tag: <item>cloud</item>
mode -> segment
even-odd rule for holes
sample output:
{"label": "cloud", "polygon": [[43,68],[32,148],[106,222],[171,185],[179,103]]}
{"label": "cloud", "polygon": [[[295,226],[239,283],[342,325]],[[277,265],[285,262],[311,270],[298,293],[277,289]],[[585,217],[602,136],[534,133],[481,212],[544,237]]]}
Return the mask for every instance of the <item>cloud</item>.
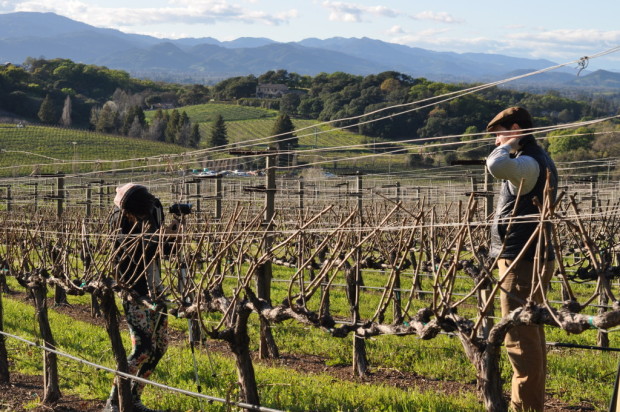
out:
{"label": "cloud", "polygon": [[[523,28],[524,32],[515,32],[502,36],[491,37],[481,36],[463,36],[448,28],[436,29],[413,32],[394,30],[390,41],[395,43],[438,51],[465,52],[498,54],[535,59],[545,59],[559,63],[576,61],[583,56],[588,56],[617,47],[620,42],[620,31],[607,31],[591,29],[567,29],[534,31],[530,28]],[[609,55],[600,59],[599,67],[609,61],[617,67],[616,59],[620,60],[619,56]]]}
{"label": "cloud", "polygon": [[[180,23],[185,24],[213,24],[220,21],[239,22],[251,24],[256,23],[274,26],[288,23],[299,15],[296,9],[289,9],[275,14],[248,8],[231,2],[220,0],[170,0],[166,7],[136,8],[127,7],[117,8],[112,8],[93,6],[78,0],[71,0],[64,2],[41,0],[30,0],[21,2],[13,1],[11,11],[22,11],[53,12],[80,21],[97,26],[106,27],[125,28],[148,24]],[[1,6],[12,1],[8,0],[0,3]]]}
{"label": "cloud", "polygon": [[496,40],[480,36],[474,37],[459,36],[454,34],[452,30],[448,28],[435,28],[424,30],[413,33],[399,33],[390,39],[391,42],[414,47],[419,47],[437,51],[468,52],[495,53],[504,45]]}
{"label": "cloud", "polygon": [[329,20],[333,21],[352,22],[360,22],[364,20],[365,15],[370,15],[393,18],[397,17],[401,14],[396,10],[383,6],[367,6],[348,3],[329,1],[323,1],[322,6],[330,10]]}
{"label": "cloud", "polygon": [[591,29],[558,29],[560,30],[543,31],[536,33],[528,32],[512,34],[508,36],[511,39],[518,41],[538,42],[548,44],[554,44],[565,47],[581,46],[596,47],[604,44],[609,45],[617,45],[620,41],[620,30],[606,31]]}
{"label": "cloud", "polygon": [[521,50],[530,57],[550,59],[559,62],[565,62],[577,60],[584,55],[592,55],[616,47],[620,42],[620,30],[605,31],[596,29],[559,29],[557,30],[543,30],[536,32],[531,31],[518,33],[513,33],[506,36],[505,50],[511,51],[515,49]]}
{"label": "cloud", "polygon": [[453,17],[449,14],[445,12],[424,11],[411,16],[412,19],[417,20],[428,20],[440,22],[445,23],[459,23],[463,22]]}
{"label": "cloud", "polygon": [[396,26],[392,26],[387,32],[387,34],[392,35],[400,35],[405,34],[405,30],[399,25],[394,25]]}

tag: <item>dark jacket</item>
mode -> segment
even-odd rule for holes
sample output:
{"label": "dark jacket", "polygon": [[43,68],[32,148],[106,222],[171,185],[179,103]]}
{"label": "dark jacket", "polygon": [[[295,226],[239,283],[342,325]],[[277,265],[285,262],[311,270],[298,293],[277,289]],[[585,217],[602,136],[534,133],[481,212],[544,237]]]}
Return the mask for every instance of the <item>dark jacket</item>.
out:
{"label": "dark jacket", "polygon": [[160,280],[160,255],[169,253],[170,247],[169,243],[163,243],[164,249],[160,249],[160,237],[158,233],[163,224],[163,207],[158,199],[148,218],[135,224],[125,217],[117,207],[110,218],[110,223],[115,235],[114,250],[116,254],[114,260],[118,270],[118,281],[130,286],[131,290],[142,296],[150,296],[154,298],[161,291]]}
{"label": "dark jacket", "polygon": [[[547,170],[550,170],[550,184],[552,188],[552,197],[554,202],[556,198],[558,177],[555,164],[546,152],[537,144],[535,138],[531,135],[521,138],[521,149],[515,156],[529,156],[535,159],[539,166],[539,176],[533,189],[528,194],[522,194],[518,200],[515,216],[512,221],[509,233],[507,232],[510,218],[517,202],[517,193],[512,193],[509,182],[505,180],[502,184],[495,212],[495,217],[491,232],[491,241],[490,256],[508,259],[513,259],[517,257],[538,225],[539,215],[539,210],[532,200],[536,196],[542,205],[547,176]],[[524,256],[528,261],[533,261],[535,254],[537,241],[534,241]],[[551,243],[546,245],[548,261],[555,257]],[[504,240],[506,240],[505,249],[501,250]]]}

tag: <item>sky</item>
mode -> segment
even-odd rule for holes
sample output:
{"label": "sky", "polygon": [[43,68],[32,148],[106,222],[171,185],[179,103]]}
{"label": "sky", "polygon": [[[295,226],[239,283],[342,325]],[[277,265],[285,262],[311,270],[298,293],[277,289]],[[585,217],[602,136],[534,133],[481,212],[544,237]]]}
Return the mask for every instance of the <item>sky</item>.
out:
{"label": "sky", "polygon": [[[620,2],[613,0],[565,0],[559,1],[543,0],[495,1],[487,0],[375,0],[336,1],[332,0],[130,0],[0,0],[0,13],[23,11],[52,12],[98,27],[114,28],[129,33],[146,34],[162,38],[211,37],[224,41],[244,37],[264,37],[281,42],[297,41],[307,38],[364,37],[437,51],[494,53],[518,57],[543,58],[559,63],[567,63],[620,46]],[[620,72],[620,50],[603,57],[592,58],[588,62],[588,70],[604,69]]]}

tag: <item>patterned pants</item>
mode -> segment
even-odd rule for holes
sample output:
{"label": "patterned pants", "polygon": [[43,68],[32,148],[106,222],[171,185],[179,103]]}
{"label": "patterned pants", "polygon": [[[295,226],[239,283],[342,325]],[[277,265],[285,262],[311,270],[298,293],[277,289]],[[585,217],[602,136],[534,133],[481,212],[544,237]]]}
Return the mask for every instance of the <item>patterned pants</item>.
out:
{"label": "patterned pants", "polygon": [[[152,373],[166,351],[168,344],[167,328],[168,324],[167,314],[165,308],[157,312],[152,311],[140,304],[124,301],[123,305],[130,333],[132,345],[132,350],[128,358],[129,374],[135,375],[142,378],[147,379]],[[132,381],[131,389],[134,399],[140,399],[145,384],[140,382]],[[115,385],[110,396],[113,400],[117,398],[117,389]]]}

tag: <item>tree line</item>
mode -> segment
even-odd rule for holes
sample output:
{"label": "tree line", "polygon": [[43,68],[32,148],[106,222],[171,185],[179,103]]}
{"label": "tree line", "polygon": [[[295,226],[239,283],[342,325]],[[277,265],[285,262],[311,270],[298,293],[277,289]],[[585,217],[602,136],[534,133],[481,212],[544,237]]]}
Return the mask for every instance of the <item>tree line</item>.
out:
{"label": "tree line", "polygon": [[[585,96],[581,99],[570,99],[555,91],[537,94],[494,87],[448,101],[433,104],[396,116],[402,109],[388,109],[394,106],[410,104],[468,88],[472,84],[447,84],[392,71],[363,76],[337,72],[308,76],[281,70],[272,70],[258,76],[253,75],[232,77],[213,85],[183,85],[134,79],[125,72],[92,65],[76,63],[66,59],[28,59],[22,66],[0,65],[0,110],[45,123],[76,127],[88,127],[99,131],[174,143],[194,147],[200,143],[199,128],[191,123],[182,112],[174,112],[174,108],[216,100],[275,109],[292,118],[314,119],[321,121],[338,121],[336,125],[346,127],[379,143],[418,139],[483,132],[490,116],[508,106],[523,105],[532,113],[537,127],[613,115],[619,111],[617,105],[600,95]],[[583,139],[556,145],[556,156],[581,157],[592,155],[594,139]],[[285,84],[291,91],[278,98],[256,98],[256,86],[266,83]],[[478,156],[487,149],[471,144],[466,146],[465,156]],[[163,109],[148,125],[144,118],[144,109]],[[341,120],[361,116],[371,121]],[[219,146],[212,135],[208,144]]]}

